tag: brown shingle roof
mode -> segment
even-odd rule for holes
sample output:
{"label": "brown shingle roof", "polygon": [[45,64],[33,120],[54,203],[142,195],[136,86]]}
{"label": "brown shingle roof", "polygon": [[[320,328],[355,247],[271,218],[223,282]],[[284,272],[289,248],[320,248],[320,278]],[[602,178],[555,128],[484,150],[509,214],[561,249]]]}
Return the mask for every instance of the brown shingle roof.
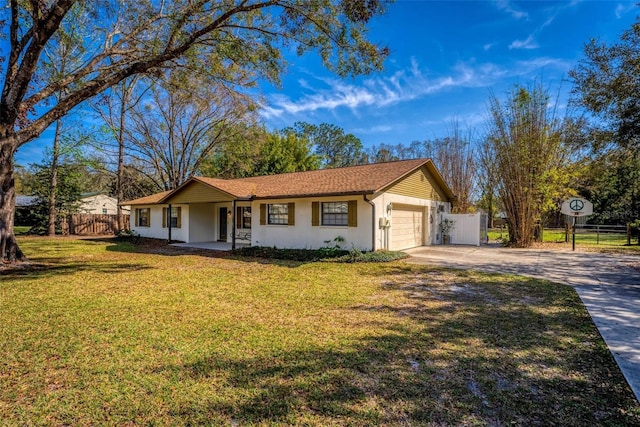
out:
{"label": "brown shingle roof", "polygon": [[248,181],[244,182],[240,180],[228,180],[215,178],[201,177],[194,177],[193,180],[201,182],[216,188],[236,198],[248,198],[255,194],[256,194],[256,183]]}
{"label": "brown shingle roof", "polygon": [[258,198],[281,198],[326,195],[375,193],[429,161],[428,159],[417,159],[411,160],[373,164],[331,169],[327,169],[238,179],[228,181],[237,184],[253,183],[256,187],[256,191],[253,195]]}
{"label": "brown shingle roof", "polygon": [[[425,166],[429,168],[449,198],[454,197],[429,159],[415,159],[400,161],[300,172],[226,180],[222,179],[202,177],[194,177],[190,179],[172,193],[180,191],[194,181],[208,185],[228,194],[233,198],[240,199],[247,199],[262,198],[267,199],[330,195],[372,194],[382,190],[420,167]],[[128,202],[130,204],[140,204],[163,203],[168,197],[171,192],[165,192]]]}
{"label": "brown shingle roof", "polygon": [[165,191],[140,198],[125,202],[121,203],[121,205],[142,205],[155,204],[159,203],[163,198],[173,191]]}

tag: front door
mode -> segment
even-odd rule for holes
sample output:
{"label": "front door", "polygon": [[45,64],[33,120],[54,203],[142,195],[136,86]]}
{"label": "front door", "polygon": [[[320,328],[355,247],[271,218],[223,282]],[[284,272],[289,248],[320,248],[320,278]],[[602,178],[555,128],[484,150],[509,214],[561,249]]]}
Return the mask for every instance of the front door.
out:
{"label": "front door", "polygon": [[219,241],[227,241],[227,219],[228,211],[226,207],[221,207],[219,210]]}

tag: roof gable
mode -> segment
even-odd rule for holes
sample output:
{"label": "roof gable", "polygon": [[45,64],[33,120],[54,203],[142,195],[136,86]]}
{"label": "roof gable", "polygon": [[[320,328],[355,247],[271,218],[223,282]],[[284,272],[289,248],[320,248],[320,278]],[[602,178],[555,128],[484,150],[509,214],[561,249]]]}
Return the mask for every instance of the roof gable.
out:
{"label": "roof gable", "polygon": [[251,189],[252,185],[230,185],[230,182],[226,180],[198,177],[192,177],[174,191],[170,193],[161,199],[161,203],[173,203],[177,204],[186,203],[213,202],[220,202],[238,199],[249,198],[244,194]]}

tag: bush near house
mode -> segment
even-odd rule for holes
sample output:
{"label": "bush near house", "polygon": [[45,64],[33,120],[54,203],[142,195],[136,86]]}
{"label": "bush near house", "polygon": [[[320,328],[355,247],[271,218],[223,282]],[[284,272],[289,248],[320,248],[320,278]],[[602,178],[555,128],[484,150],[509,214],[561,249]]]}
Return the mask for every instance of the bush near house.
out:
{"label": "bush near house", "polygon": [[389,262],[406,258],[409,256],[403,252],[385,251],[363,252],[355,249],[349,250],[340,249],[335,247],[329,247],[312,250],[310,249],[280,249],[272,247],[265,247],[254,246],[241,248],[231,251],[236,255],[272,259],[305,262],[319,261],[352,263],[359,262]]}

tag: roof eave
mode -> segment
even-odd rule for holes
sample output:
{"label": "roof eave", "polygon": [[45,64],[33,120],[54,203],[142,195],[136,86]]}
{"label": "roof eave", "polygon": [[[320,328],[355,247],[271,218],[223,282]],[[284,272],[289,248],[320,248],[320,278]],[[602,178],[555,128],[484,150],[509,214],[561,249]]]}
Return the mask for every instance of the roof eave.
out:
{"label": "roof eave", "polygon": [[339,192],[317,193],[313,193],[293,195],[280,195],[258,196],[254,196],[251,200],[263,200],[286,199],[298,199],[302,198],[323,197],[331,197],[346,196],[361,195],[374,194],[376,190],[357,190],[359,191]]}

